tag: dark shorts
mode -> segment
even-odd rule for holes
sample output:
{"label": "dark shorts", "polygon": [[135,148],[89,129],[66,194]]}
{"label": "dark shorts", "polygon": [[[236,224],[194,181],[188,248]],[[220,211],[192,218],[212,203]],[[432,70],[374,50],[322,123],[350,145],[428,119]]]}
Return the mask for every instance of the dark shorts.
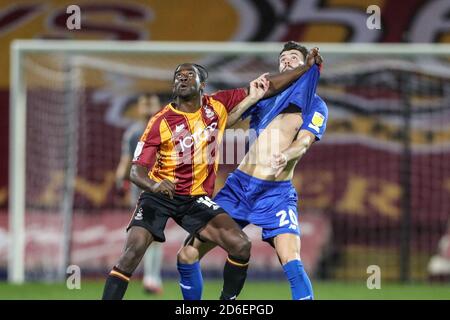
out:
{"label": "dark shorts", "polygon": [[196,196],[174,195],[173,200],[161,193],[155,193],[143,192],[138,200],[137,205],[127,229],[127,231],[133,226],[139,226],[148,230],[153,236],[156,242],[165,242],[165,238],[164,231],[168,218],[172,218],[179,225],[190,234],[196,234],[213,218],[217,215],[226,211],[214,202],[207,196]]}

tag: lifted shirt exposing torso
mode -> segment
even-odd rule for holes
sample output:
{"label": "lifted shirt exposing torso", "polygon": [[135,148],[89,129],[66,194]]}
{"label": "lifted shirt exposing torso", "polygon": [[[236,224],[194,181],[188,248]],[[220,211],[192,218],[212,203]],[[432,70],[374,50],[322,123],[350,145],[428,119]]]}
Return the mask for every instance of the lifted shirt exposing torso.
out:
{"label": "lifted shirt exposing torso", "polygon": [[281,174],[275,179],[276,170],[271,168],[270,161],[273,154],[282,152],[295,140],[300,130],[307,130],[315,134],[316,140],[320,140],[326,128],[326,121],[328,117],[328,110],[324,101],[315,93],[319,76],[319,68],[315,65],[289,87],[277,95],[267,99],[262,100],[243,114],[243,118],[250,116],[251,141],[250,149],[245,156],[238,169],[252,176],[265,180],[285,181],[292,178],[294,168],[297,161],[291,160]]}

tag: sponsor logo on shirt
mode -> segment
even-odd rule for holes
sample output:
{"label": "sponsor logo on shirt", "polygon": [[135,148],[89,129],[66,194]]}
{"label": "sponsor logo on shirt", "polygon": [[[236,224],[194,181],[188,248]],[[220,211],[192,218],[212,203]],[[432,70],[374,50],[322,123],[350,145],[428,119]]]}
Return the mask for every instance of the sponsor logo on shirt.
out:
{"label": "sponsor logo on shirt", "polygon": [[194,133],[185,137],[180,139],[180,141],[181,151],[184,152],[186,148],[189,148],[201,141],[206,141],[210,138],[217,127],[217,122],[213,122],[205,128],[203,129],[198,130]]}

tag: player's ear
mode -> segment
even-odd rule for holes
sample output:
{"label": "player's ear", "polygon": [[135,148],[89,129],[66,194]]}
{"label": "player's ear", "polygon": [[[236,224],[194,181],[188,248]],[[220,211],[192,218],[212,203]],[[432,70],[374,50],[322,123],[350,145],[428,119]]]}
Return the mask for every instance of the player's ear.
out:
{"label": "player's ear", "polygon": [[200,82],[200,90],[204,90],[206,86],[206,81],[202,82]]}

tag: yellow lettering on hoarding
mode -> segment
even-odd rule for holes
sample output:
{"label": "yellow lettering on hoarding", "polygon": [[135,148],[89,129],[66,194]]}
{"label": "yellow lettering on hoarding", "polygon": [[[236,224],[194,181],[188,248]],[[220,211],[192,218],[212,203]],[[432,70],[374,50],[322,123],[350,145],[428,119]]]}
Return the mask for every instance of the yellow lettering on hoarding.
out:
{"label": "yellow lettering on hoarding", "polygon": [[[325,209],[332,205],[332,196],[330,192],[331,187],[333,182],[333,173],[330,171],[313,171],[311,172],[304,172],[299,175],[294,175],[293,184],[298,192],[299,196],[299,204],[307,207],[311,207],[319,209]],[[303,192],[307,192],[307,197],[305,198],[302,197]],[[302,189],[301,185],[306,185],[308,186]]]}
{"label": "yellow lettering on hoarding", "polygon": [[366,178],[358,176],[350,176],[345,191],[344,195],[337,205],[337,210],[344,213],[349,214],[358,215],[362,215],[366,214],[367,210],[365,203],[365,201],[367,198],[369,186],[369,180]]}
{"label": "yellow lettering on hoarding", "polygon": [[394,219],[398,219],[400,215],[400,209],[398,205],[401,195],[401,187],[397,184],[390,182],[384,181],[380,184],[380,188],[378,193],[370,193],[368,200],[369,204],[375,209],[382,215],[387,216]]}
{"label": "yellow lettering on hoarding", "polygon": [[58,190],[60,190],[63,184],[64,175],[63,171],[54,171],[50,173],[50,180],[44,190],[40,195],[37,200],[38,204],[44,206],[52,206],[58,203],[59,199]]}
{"label": "yellow lettering on hoarding", "polygon": [[115,178],[114,173],[110,171],[105,174],[104,180],[100,183],[93,183],[83,178],[79,177],[76,180],[75,191],[82,195],[91,201],[94,205],[99,206],[105,203],[108,194],[114,184]]}
{"label": "yellow lettering on hoarding", "polygon": [[[115,177],[113,172],[110,171],[105,173],[104,179],[100,183],[92,182],[84,178],[77,177],[75,181],[75,192],[81,195],[97,206],[105,204],[107,196],[114,184]],[[50,180],[46,187],[39,197],[37,201],[39,205],[48,206],[52,206],[56,204],[61,200],[59,192],[61,191],[64,181],[64,173],[61,171],[55,171],[50,174]]]}
{"label": "yellow lettering on hoarding", "polygon": [[375,210],[381,215],[394,219],[398,219],[400,215],[400,209],[398,205],[401,195],[401,187],[399,184],[374,178],[368,178],[360,176],[350,176],[342,199],[338,202],[337,207],[338,211],[346,214],[361,215],[365,215],[369,210],[371,211]]}

